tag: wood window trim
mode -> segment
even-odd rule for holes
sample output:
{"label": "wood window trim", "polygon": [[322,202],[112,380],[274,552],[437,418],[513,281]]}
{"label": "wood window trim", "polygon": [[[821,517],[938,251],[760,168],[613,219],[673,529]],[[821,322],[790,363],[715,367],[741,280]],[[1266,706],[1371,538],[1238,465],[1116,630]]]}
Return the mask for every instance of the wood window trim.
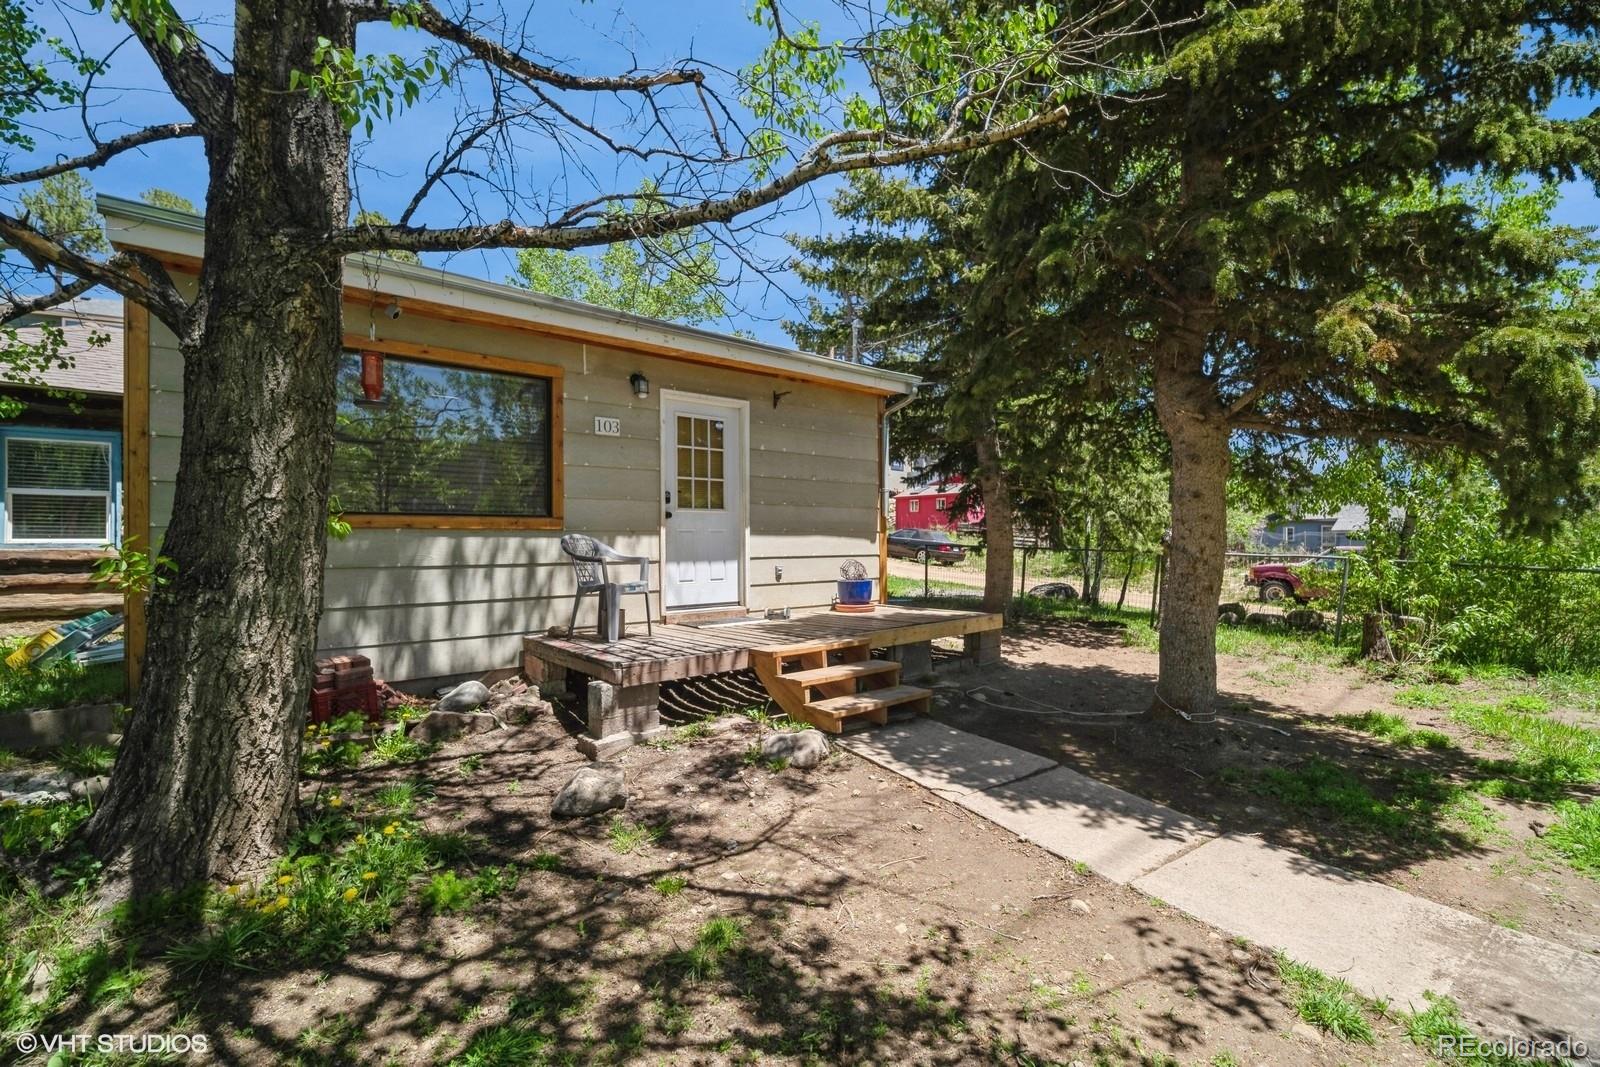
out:
{"label": "wood window trim", "polygon": [[343,344],[347,350],[380,352],[437,364],[551,380],[550,416],[551,515],[545,516],[439,515],[392,513],[346,513],[343,517],[354,529],[427,529],[497,531],[551,531],[564,529],[564,369],[560,366],[400,340],[363,338],[357,335],[344,335]]}

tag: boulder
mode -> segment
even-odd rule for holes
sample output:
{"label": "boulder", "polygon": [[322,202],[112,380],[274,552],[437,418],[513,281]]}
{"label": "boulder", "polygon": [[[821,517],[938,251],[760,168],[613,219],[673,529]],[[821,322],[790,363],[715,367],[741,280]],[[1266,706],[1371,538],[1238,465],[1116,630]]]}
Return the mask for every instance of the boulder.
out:
{"label": "boulder", "polygon": [[1288,627],[1309,632],[1315,632],[1323,630],[1326,626],[1326,620],[1321,612],[1313,609],[1301,608],[1288,612],[1285,618],[1285,622]]}
{"label": "boulder", "polygon": [[97,803],[106,791],[109,781],[109,777],[105,775],[98,775],[74,781],[69,787],[72,796],[76,798],[85,798],[93,802]]}
{"label": "boulder", "polygon": [[1237,602],[1228,602],[1220,605],[1218,611],[1219,621],[1231,625],[1241,625],[1245,622],[1248,612],[1242,604]]}
{"label": "boulder", "polygon": [[817,766],[827,757],[829,750],[827,739],[821,731],[814,729],[773,733],[764,740],[761,747],[761,756],[768,760],[785,760],[790,766],[807,769]]}
{"label": "boulder", "polygon": [[512,725],[520,725],[528,723],[537,716],[553,711],[552,706],[547,702],[540,699],[537,689],[515,695],[492,705],[493,712],[502,722]]}
{"label": "boulder", "polygon": [[411,725],[409,731],[410,736],[416,740],[433,742],[446,740],[461,735],[487,732],[500,728],[500,723],[494,715],[478,713],[442,710],[436,709]]}
{"label": "boulder", "polygon": [[452,712],[467,712],[477,708],[486,702],[490,695],[489,688],[475,680],[462,683],[441,697],[436,707],[437,711]]}
{"label": "boulder", "polygon": [[568,818],[592,815],[612,809],[625,807],[628,799],[623,770],[619,767],[597,765],[582,767],[557,795],[552,803],[552,814],[557,817]]}

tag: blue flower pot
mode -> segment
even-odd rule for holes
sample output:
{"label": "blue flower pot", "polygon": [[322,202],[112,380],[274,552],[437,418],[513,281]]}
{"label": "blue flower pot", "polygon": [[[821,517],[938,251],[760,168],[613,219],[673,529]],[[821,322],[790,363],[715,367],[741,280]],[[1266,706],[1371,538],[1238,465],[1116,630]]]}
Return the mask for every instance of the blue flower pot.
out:
{"label": "blue flower pot", "polygon": [[869,579],[863,580],[838,580],[837,585],[837,593],[839,604],[866,604],[872,602],[873,581]]}

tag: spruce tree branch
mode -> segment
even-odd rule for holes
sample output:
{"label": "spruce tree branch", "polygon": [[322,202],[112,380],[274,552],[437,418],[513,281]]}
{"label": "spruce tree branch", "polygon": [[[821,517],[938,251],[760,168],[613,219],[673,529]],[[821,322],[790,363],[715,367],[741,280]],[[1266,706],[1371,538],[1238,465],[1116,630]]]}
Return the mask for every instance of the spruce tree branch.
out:
{"label": "spruce tree branch", "polygon": [[0,186],[16,185],[40,180],[74,170],[91,170],[97,168],[124,151],[161,141],[202,135],[201,129],[195,123],[170,123],[148,127],[101,143],[91,152],[26,171],[0,175]]}
{"label": "spruce tree branch", "polygon": [[[789,193],[823,176],[909,164],[1004,143],[1061,124],[1071,114],[1071,106],[1064,104],[1015,123],[931,141],[918,141],[883,131],[839,131],[814,144],[791,169],[766,183],[725,196],[661,211],[619,215],[590,226],[527,226],[508,220],[490,224],[434,229],[424,227],[367,225],[334,231],[328,238],[332,249],[342,254],[382,250],[457,251],[487,247],[544,247],[570,249],[652,237],[693,226],[726,222],[746,212],[777,202]],[[869,147],[847,155],[835,155],[832,149],[843,146],[889,145],[885,148]]]}
{"label": "spruce tree branch", "polygon": [[70,249],[14,216],[0,212],[0,240],[27,259],[40,271],[56,270],[76,280],[66,285],[56,284],[63,292],[82,282],[88,283],[85,289],[102,285],[146,307],[164,323],[182,336],[189,306],[163,267],[151,257],[140,252],[122,251],[103,261],[92,259]]}

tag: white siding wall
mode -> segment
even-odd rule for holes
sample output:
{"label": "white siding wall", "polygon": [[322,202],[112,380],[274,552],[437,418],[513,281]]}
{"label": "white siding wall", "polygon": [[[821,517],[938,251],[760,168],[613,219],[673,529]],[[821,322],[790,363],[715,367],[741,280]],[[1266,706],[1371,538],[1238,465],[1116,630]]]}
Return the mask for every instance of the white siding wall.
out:
{"label": "white siding wall", "polygon": [[[565,526],[652,559],[652,601],[659,612],[660,390],[669,389],[747,400],[750,406],[748,584],[750,609],[829,604],[841,560],[857,557],[875,573],[878,442],[875,397],[739,371],[651,357],[513,331],[406,317],[379,321],[378,336],[562,366],[565,370]],[[331,543],[320,644],[327,651],[360,651],[370,655],[379,674],[395,681],[512,667],[519,661],[521,636],[568,619],[573,587],[570,568],[560,560],[559,533],[357,529],[347,541]],[[171,512],[181,429],[183,373],[173,336],[156,321],[151,324],[151,541],[159,545]],[[597,437],[592,433],[596,414],[621,418],[622,437]],[[651,398],[634,399],[627,377],[636,370],[651,379]],[[365,334],[368,308],[348,305],[347,332]],[[629,597],[629,618],[642,621],[642,601]],[[593,599],[585,603],[584,618],[593,622]],[[787,393],[773,407],[774,390]]]}

